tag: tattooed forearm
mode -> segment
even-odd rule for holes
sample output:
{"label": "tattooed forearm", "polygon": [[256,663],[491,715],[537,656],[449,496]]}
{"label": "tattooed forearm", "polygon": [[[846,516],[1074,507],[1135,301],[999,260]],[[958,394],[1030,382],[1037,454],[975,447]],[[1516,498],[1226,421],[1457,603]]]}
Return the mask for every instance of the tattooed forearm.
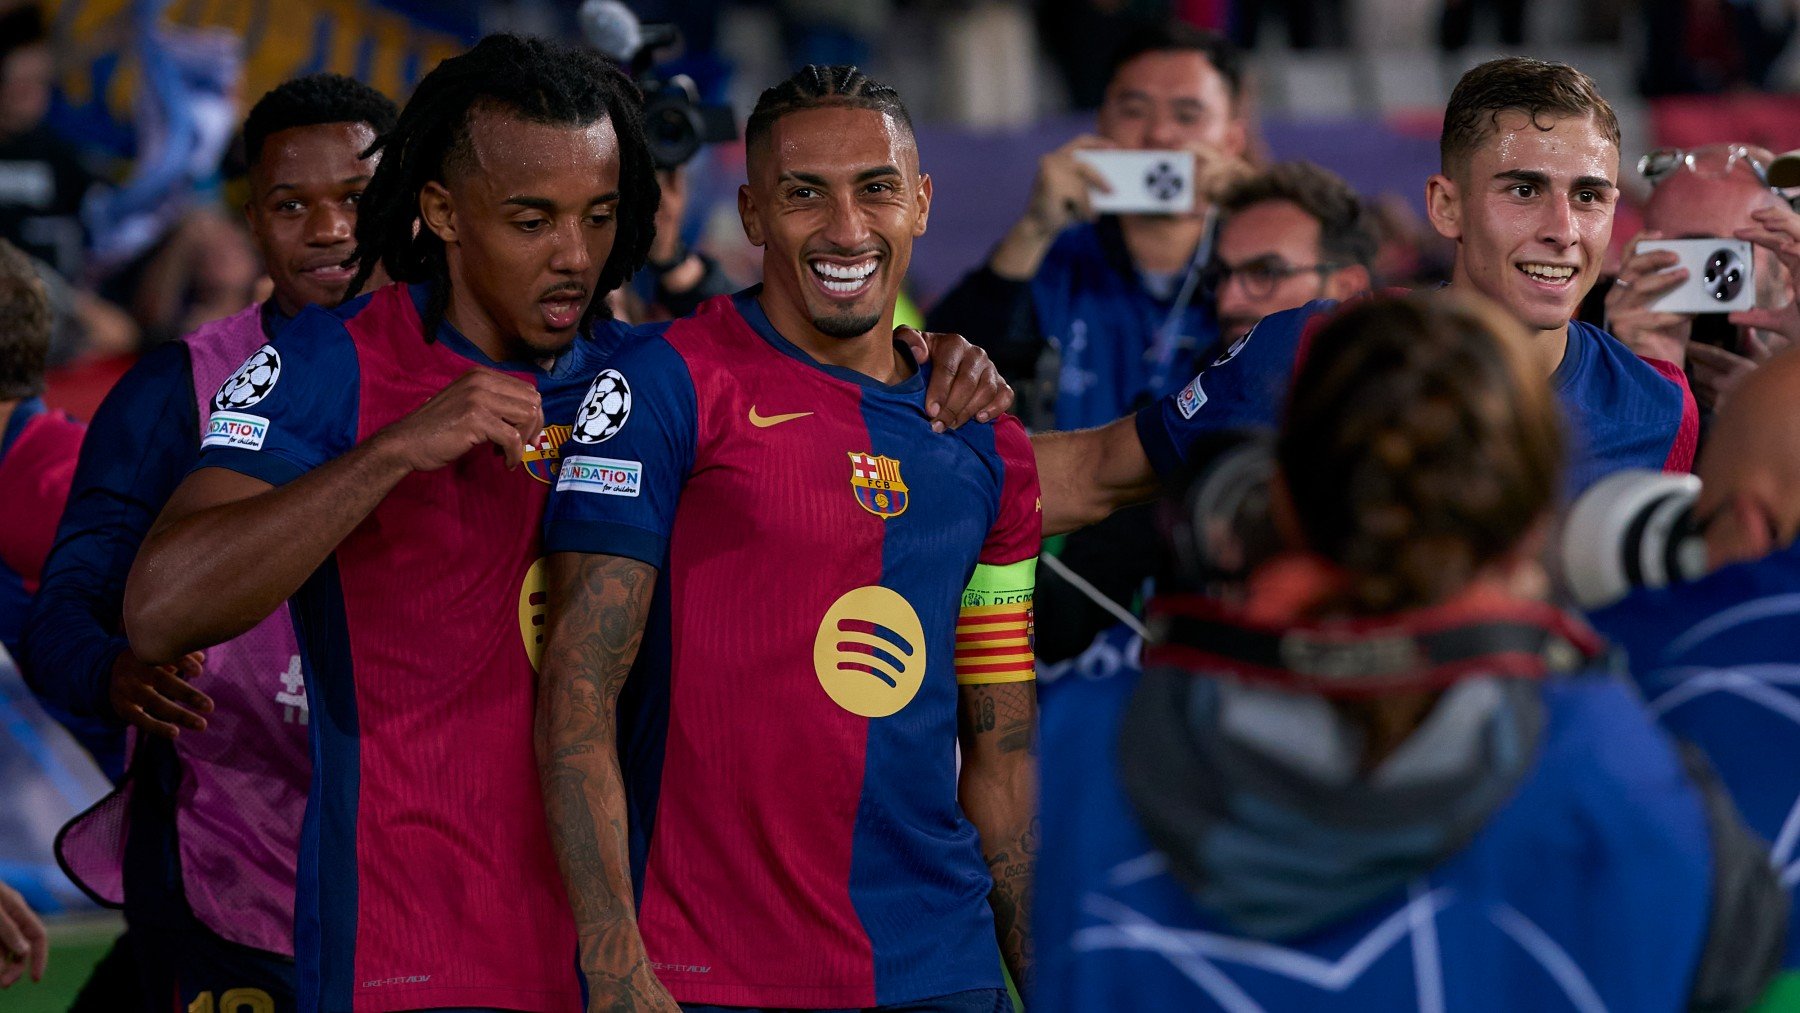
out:
{"label": "tattooed forearm", "polygon": [[655,578],[654,568],[640,562],[616,557],[557,554],[546,564],[550,611],[540,674],[536,733],[540,777],[553,843],[571,901],[580,941],[579,961],[589,983],[590,1009],[670,1011],[677,1007],[652,974],[637,928],[630,875],[625,796],[616,750],[617,700],[640,645]]}
{"label": "tattooed forearm", "polygon": [[1031,915],[1032,882],[1038,838],[1036,807],[1036,707],[1034,682],[963,686],[961,690],[960,736],[964,753],[960,792],[963,809],[977,829],[993,882],[990,898],[1001,953],[1016,983],[1024,990],[1032,966]]}

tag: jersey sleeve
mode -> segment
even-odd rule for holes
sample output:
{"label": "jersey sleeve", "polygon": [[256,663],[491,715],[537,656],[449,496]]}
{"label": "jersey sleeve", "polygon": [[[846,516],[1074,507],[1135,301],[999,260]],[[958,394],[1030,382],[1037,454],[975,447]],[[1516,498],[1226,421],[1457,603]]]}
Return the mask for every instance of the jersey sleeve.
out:
{"label": "jersey sleeve", "polygon": [[545,517],[545,551],[614,555],[663,567],[680,494],[695,460],[697,437],[696,390],[685,361],[675,349],[660,337],[649,337],[630,346],[595,377],[573,419]]}
{"label": "jersey sleeve", "polygon": [[1042,534],[1042,508],[1034,455],[1023,427],[1013,416],[1004,416],[995,424],[995,443],[1003,468],[998,516],[985,541],[959,609],[955,651],[955,667],[958,684],[971,685],[1028,681],[1036,678],[1032,642],[1035,575]]}
{"label": "jersey sleeve", "polygon": [[1199,437],[1209,432],[1248,427],[1272,427],[1278,423],[1304,339],[1324,320],[1334,303],[1318,302],[1266,317],[1179,390],[1137,412],[1136,428],[1146,455],[1158,475],[1167,478],[1187,464],[1188,451]]}
{"label": "jersey sleeve", "polygon": [[311,307],[289,324],[274,342],[257,348],[211,398],[209,419],[195,468],[225,468],[280,486],[350,450],[356,444],[359,370],[355,346],[339,317]]}

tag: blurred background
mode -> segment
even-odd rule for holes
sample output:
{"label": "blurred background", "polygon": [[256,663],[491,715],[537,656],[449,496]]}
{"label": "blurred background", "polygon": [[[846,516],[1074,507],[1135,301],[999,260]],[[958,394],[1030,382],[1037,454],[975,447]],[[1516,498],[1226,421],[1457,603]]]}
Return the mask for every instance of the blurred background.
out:
{"label": "blurred background", "polygon": [[[628,4],[644,22],[672,22],[682,34],[655,72],[688,75],[701,101],[729,105],[741,123],[760,91],[805,62],[855,63],[901,90],[918,122],[923,163],[937,186],[930,231],[914,253],[910,296],[924,309],[980,261],[1022,209],[1040,156],[1091,126],[1114,45],[1135,27],[1177,18],[1230,35],[1251,54],[1247,93],[1259,160],[1309,159],[1339,173],[1378,208],[1377,285],[1416,285],[1442,279],[1450,256],[1423,220],[1423,180],[1437,168],[1437,133],[1448,90],[1467,67],[1513,52],[1568,62],[1592,76],[1621,116],[1626,197],[1613,232],[1615,250],[1638,231],[1646,184],[1629,169],[1646,150],[1736,140],[1782,152],[1800,146],[1800,46],[1794,45],[1798,0],[964,0],[639,0]],[[550,0],[71,0],[28,4],[0,1],[0,233],[36,256],[53,285],[59,318],[48,402],[84,419],[138,353],[267,293],[238,212],[244,197],[237,127],[255,97],[292,76],[328,69],[360,78],[401,101],[434,63],[495,30],[580,39],[579,3]],[[51,854],[56,829],[103,794],[107,783],[37,706],[0,652],[0,876],[56,921],[50,982],[0,996],[4,1010],[62,1010],[117,926],[65,880]],[[741,285],[756,281],[757,263],[741,235],[733,196],[744,166],[740,142],[707,145],[689,164],[683,236]]]}

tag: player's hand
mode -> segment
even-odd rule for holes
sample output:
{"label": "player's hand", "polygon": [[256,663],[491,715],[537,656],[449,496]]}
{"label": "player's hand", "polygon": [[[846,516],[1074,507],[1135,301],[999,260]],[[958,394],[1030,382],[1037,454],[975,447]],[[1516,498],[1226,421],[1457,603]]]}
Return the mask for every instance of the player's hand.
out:
{"label": "player's hand", "polygon": [[1113,143],[1094,135],[1081,135],[1041,158],[1024,220],[1040,235],[1053,236],[1076,222],[1089,221],[1096,217],[1089,196],[1091,190],[1111,192],[1104,176],[1075,156],[1076,151],[1111,148]]}
{"label": "player's hand", "polygon": [[203,672],[204,653],[194,651],[170,665],[152,666],[139,660],[129,650],[120,652],[112,666],[108,699],[115,712],[121,719],[147,733],[170,739],[178,738],[181,729],[204,730],[207,724],[203,715],[213,712],[215,706],[210,698],[190,684]]}
{"label": "player's hand", "polygon": [[0,882],[0,989],[8,988],[19,980],[28,969],[33,982],[41,982],[46,968],[49,944],[45,927],[34,912],[26,905],[22,896],[7,884]]}
{"label": "player's hand", "polygon": [[905,342],[919,364],[932,363],[933,371],[926,397],[926,412],[935,433],[958,427],[972,418],[978,422],[990,421],[1011,408],[1015,398],[1014,391],[994,366],[986,351],[972,344],[958,333],[920,332],[910,327],[902,326],[895,329],[896,337]]}
{"label": "player's hand", "polygon": [[1679,267],[1679,255],[1669,250],[1637,252],[1637,247],[1643,240],[1661,238],[1660,233],[1647,231],[1634,238],[1617,278],[1605,299],[1606,322],[1611,333],[1638,355],[1667,361],[1685,367],[1688,352],[1692,318],[1687,314],[1655,311],[1651,305],[1688,279],[1687,269]]}
{"label": "player's hand", "polygon": [[474,369],[460,377],[419,408],[379,432],[369,441],[393,456],[410,471],[432,471],[452,463],[476,447],[489,443],[505,456],[508,468],[519,467],[527,443],[537,437],[544,426],[541,399],[536,389],[528,382],[487,369]]}
{"label": "player's hand", "polygon": [[621,1010],[629,1010],[637,1013],[682,1013],[681,1007],[648,969],[646,964],[640,963],[629,976],[621,977],[610,975],[587,975],[588,997],[587,1013],[614,1013]]}

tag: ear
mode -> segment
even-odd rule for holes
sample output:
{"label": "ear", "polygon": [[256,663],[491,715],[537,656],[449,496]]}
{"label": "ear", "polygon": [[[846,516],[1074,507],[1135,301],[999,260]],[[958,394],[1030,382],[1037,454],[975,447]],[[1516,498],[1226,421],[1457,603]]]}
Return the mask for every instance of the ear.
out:
{"label": "ear", "polygon": [[921,174],[916,195],[918,207],[918,214],[913,227],[912,234],[915,238],[922,236],[926,233],[933,192],[932,180],[929,174]]}
{"label": "ear", "polygon": [[453,199],[449,191],[439,182],[434,180],[426,183],[420,192],[419,203],[420,214],[425,226],[448,246],[457,243],[457,230]]}
{"label": "ear", "polygon": [[1426,183],[1426,204],[1428,216],[1435,230],[1446,239],[1460,240],[1462,236],[1462,212],[1460,188],[1456,182],[1446,175],[1439,173],[1431,176]]}
{"label": "ear", "polygon": [[1744,489],[1739,489],[1732,494],[1730,507],[1739,530],[1740,543],[1746,560],[1760,558],[1775,550],[1774,529],[1771,515],[1759,500]]}
{"label": "ear", "polygon": [[755,199],[748,184],[738,187],[738,208],[742,225],[747,239],[755,247],[764,247],[766,239]]}
{"label": "ear", "polygon": [[1368,269],[1360,264],[1354,264],[1333,271],[1327,278],[1324,296],[1340,302],[1368,291],[1372,288],[1372,278]]}

